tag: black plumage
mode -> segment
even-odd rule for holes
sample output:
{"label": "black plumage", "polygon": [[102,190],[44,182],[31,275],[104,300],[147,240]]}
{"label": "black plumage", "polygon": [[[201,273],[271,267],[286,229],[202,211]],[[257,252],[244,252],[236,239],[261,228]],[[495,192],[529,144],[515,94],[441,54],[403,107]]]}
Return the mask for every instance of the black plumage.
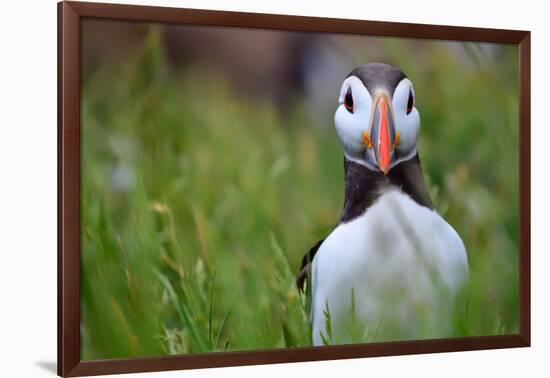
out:
{"label": "black plumage", "polygon": [[[398,189],[409,196],[420,205],[432,209],[433,205],[423,175],[419,157],[417,153],[412,159],[401,162],[391,169],[387,175],[380,171],[374,171],[363,165],[344,158],[345,186],[345,196],[343,209],[339,224],[348,222],[360,216],[384,193],[393,188]],[[324,239],[315,244],[302,259],[296,282],[298,286],[302,291],[315,255]]]}

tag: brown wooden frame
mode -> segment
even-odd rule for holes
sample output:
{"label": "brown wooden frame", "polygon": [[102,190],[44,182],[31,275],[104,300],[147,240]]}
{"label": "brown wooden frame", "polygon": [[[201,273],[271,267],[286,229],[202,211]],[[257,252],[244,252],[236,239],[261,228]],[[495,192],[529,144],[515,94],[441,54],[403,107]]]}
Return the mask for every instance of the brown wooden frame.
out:
{"label": "brown wooden frame", "polygon": [[[58,6],[58,374],[62,376],[76,376],[258,364],[366,357],[530,346],[530,31],[521,31],[427,25],[248,13],[76,2],[60,2]],[[287,30],[358,34],[399,37],[519,44],[520,80],[519,138],[520,240],[519,282],[520,304],[520,328],[518,334],[445,339],[297,348],[226,352],[171,356],[83,361],[80,356],[80,27],[82,17],[137,21],[247,27]]]}

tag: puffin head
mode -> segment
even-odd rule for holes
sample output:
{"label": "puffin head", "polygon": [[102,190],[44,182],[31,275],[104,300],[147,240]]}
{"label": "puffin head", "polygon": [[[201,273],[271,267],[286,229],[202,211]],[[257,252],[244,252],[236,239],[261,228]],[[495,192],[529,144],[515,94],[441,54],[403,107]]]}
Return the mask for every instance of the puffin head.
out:
{"label": "puffin head", "polygon": [[386,176],[393,167],[403,161],[411,159],[417,153],[417,138],[420,125],[420,117],[415,105],[415,95],[412,83],[400,69],[387,64],[373,63],[360,66],[354,69],[343,82],[339,97],[339,104],[335,114],[335,124],[338,135],[343,145],[346,158],[366,166],[371,170],[382,171]]}

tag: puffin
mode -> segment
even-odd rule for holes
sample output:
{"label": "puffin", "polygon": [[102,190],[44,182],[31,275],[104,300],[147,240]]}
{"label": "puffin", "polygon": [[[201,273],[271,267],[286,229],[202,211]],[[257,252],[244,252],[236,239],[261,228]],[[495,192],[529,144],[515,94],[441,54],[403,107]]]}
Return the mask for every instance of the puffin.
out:
{"label": "puffin", "polygon": [[465,245],[456,231],[435,209],[424,178],[417,146],[420,124],[413,83],[400,69],[385,63],[372,63],[356,67],[342,82],[334,119],[335,129],[343,147],[345,184],[343,209],[337,226],[327,237],[315,244],[303,258],[297,280],[298,287],[304,292],[305,285],[310,285],[311,301],[310,313],[312,345],[319,345],[448,337],[453,334],[453,312],[459,304],[459,293],[468,280],[468,259]]}

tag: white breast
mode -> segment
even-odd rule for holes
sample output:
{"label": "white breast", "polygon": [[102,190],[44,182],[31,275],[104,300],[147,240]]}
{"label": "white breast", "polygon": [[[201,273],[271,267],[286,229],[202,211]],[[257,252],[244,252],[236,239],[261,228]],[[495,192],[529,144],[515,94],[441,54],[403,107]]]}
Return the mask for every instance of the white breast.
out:
{"label": "white breast", "polygon": [[[450,320],[455,295],[466,279],[468,270],[466,250],[462,241],[453,228],[436,212],[418,204],[399,190],[393,190],[384,194],[361,216],[350,222],[338,226],[321,245],[313,261],[312,280],[312,335],[314,345],[323,345],[323,337],[331,343],[345,343],[361,341],[446,337],[450,329]],[[330,331],[326,327],[328,318],[331,324]]]}

